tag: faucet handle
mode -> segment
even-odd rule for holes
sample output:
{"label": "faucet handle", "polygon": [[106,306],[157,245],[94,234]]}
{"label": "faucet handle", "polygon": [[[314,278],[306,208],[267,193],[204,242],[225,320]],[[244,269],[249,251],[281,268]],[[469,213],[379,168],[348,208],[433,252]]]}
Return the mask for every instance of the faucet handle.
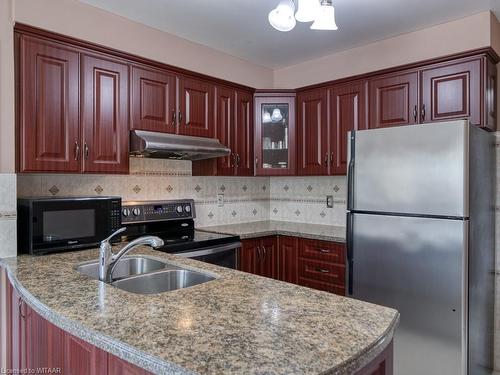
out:
{"label": "faucet handle", "polygon": [[125,231],[126,229],[126,227],[123,227],[117,230],[108,237],[105,239],[101,241],[101,244],[109,242],[112,238],[121,233]]}

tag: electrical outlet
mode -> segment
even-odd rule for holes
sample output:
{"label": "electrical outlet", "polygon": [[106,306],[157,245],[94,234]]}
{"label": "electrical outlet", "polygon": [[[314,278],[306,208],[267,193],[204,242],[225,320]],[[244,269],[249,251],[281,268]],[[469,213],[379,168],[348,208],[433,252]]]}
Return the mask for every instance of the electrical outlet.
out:
{"label": "electrical outlet", "polygon": [[327,208],[333,208],[334,203],[333,199],[333,195],[327,195],[326,198],[326,204]]}
{"label": "electrical outlet", "polygon": [[218,194],[217,195],[217,203],[219,207],[225,206],[224,205],[224,194],[220,193]]}

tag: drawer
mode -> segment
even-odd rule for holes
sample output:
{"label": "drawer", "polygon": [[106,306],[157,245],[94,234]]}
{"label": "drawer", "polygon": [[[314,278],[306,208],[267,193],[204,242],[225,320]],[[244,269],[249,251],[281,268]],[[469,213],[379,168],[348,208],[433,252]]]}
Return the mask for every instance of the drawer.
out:
{"label": "drawer", "polygon": [[300,285],[314,289],[325,291],[332,293],[334,293],[340,295],[345,296],[345,288],[341,286],[329,283],[322,282],[317,280],[313,280],[306,278],[299,277],[299,285]]}
{"label": "drawer", "polygon": [[302,277],[314,280],[317,280],[344,286],[345,282],[345,267],[337,264],[330,263],[312,260],[300,259],[299,262],[299,276]]}
{"label": "drawer", "polygon": [[307,239],[301,239],[299,242],[299,256],[305,258],[316,260],[321,260],[325,261],[332,262],[344,265],[345,263],[345,246],[346,245],[332,242],[315,240]]}

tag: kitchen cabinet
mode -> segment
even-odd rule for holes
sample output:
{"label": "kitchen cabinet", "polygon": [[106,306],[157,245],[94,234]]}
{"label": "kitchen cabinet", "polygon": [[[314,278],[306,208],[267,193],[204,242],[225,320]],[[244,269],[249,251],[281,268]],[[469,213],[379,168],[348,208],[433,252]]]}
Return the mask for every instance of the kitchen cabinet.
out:
{"label": "kitchen cabinet", "polygon": [[243,91],[236,91],[236,111],[235,124],[236,130],[235,137],[236,139],[234,143],[236,151],[236,176],[254,176],[254,160],[253,127],[253,96],[251,93]]}
{"label": "kitchen cabinet", "polygon": [[418,101],[419,85],[418,71],[404,71],[394,74],[384,75],[380,77],[376,77],[369,80],[369,128],[377,128],[406,125],[415,124],[419,122],[419,105]]}
{"label": "kitchen cabinet", "polygon": [[179,108],[177,117],[178,129],[178,134],[184,135],[204,137],[210,138],[214,136],[214,94],[215,86],[208,82],[198,79],[194,79],[186,77],[178,77],[179,97]]}
{"label": "kitchen cabinet", "polygon": [[278,239],[278,278],[279,280],[295,284],[299,283],[298,282],[298,243],[299,239],[296,237],[283,236],[279,236]]}
{"label": "kitchen cabinet", "polygon": [[242,240],[242,245],[240,259],[240,270],[262,276],[273,278],[277,278],[277,264],[278,260],[277,239],[275,236],[270,236],[257,239]]}
{"label": "kitchen cabinet", "polygon": [[76,173],[81,169],[80,152],[81,146],[79,124],[80,95],[79,91],[79,55],[78,51],[67,46],[27,36],[23,36],[18,39],[19,47],[19,56],[18,79],[19,84],[18,115],[18,172],[61,172]]}
{"label": "kitchen cabinet", "polygon": [[147,375],[151,373],[130,363],[123,360],[111,354],[108,354],[108,366],[107,375]]}
{"label": "kitchen cabinet", "polygon": [[254,101],[254,110],[255,138],[254,142],[255,158],[255,175],[264,176],[296,175],[295,120],[295,94],[269,93],[256,93]]}
{"label": "kitchen cabinet", "polygon": [[436,66],[432,66],[421,71],[422,99],[420,118],[421,123],[429,122],[451,120],[464,118],[468,118],[472,124],[481,125],[481,68],[482,62],[480,58],[467,61],[447,63]]}
{"label": "kitchen cabinet", "polygon": [[240,257],[239,270],[245,272],[255,274],[257,267],[257,254],[260,248],[260,239],[246,239],[241,241],[242,245],[240,251]]}
{"label": "kitchen cabinet", "polygon": [[359,81],[346,84],[330,87],[330,149],[330,175],[347,175],[347,152],[348,148],[347,141],[348,131],[367,129],[367,81]]}
{"label": "kitchen cabinet", "polygon": [[229,88],[217,87],[215,99],[216,104],[215,117],[215,122],[217,125],[217,137],[222,144],[231,149],[231,154],[227,156],[217,158],[217,175],[226,175],[231,176],[236,173],[236,162],[237,158],[236,143],[237,141],[235,119],[235,91]]}
{"label": "kitchen cabinet", "polygon": [[128,65],[99,56],[82,55],[82,109],[83,147],[83,172],[96,173],[128,173],[129,150],[128,101],[128,76],[129,72]]}
{"label": "kitchen cabinet", "polygon": [[107,361],[108,353],[84,341],[69,334],[63,334],[64,339],[63,344],[64,359],[62,368],[64,374],[79,375],[79,374],[98,375],[107,373]]}
{"label": "kitchen cabinet", "polygon": [[177,125],[176,117],[177,115],[176,92],[176,76],[164,70],[155,69],[141,66],[132,66],[131,71],[131,129],[154,131],[172,133],[176,133]]}
{"label": "kitchen cabinet", "polygon": [[298,143],[297,148],[297,175],[327,175],[330,156],[329,152],[328,123],[328,109],[327,90],[322,88],[306,92],[300,92],[297,96],[297,139]]}

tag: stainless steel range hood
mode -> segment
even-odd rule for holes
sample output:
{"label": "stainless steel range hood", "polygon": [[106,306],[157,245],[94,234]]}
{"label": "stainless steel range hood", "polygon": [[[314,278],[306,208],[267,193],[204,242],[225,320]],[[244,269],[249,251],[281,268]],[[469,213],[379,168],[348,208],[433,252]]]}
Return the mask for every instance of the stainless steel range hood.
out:
{"label": "stainless steel range hood", "polygon": [[218,139],[207,138],[187,136],[147,131],[139,130],[133,130],[131,133],[131,146],[130,155],[135,156],[153,158],[157,158],[187,160],[200,160],[225,156],[230,155],[231,150],[220,143]]}

